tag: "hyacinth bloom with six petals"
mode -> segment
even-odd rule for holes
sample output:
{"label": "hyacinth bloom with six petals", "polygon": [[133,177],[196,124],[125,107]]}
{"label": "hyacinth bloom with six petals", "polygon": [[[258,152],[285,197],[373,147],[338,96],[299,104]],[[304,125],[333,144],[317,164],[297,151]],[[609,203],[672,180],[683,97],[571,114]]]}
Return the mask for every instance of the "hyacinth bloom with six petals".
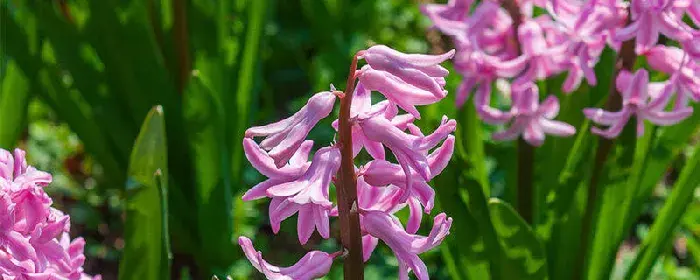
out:
{"label": "hyacinth bloom with six petals", "polygon": [[640,55],[652,47],[658,42],[659,34],[662,34],[680,42],[686,42],[693,39],[692,29],[682,21],[683,14],[676,13],[679,10],[686,10],[691,1],[677,0],[662,0],[658,1],[640,0],[631,0],[631,15],[632,23],[616,32],[615,39],[619,41],[624,41],[636,37],[636,52]]}
{"label": "hyacinth bloom with six petals", "polygon": [[316,124],[320,120],[329,115],[333,108],[335,100],[335,94],[331,91],[318,93],[309,99],[306,105],[291,117],[269,125],[249,128],[245,133],[246,137],[264,136],[266,137],[259,145],[267,151],[274,160],[276,166],[281,167],[285,165],[302,143],[310,131]]}
{"label": "hyacinth bloom with six petals", "polygon": [[681,121],[689,116],[692,112],[692,108],[688,107],[669,112],[665,112],[664,110],[671,96],[672,90],[672,84],[650,84],[648,71],[641,69],[633,74],[626,71],[621,71],[616,80],[616,86],[622,97],[622,107],[620,111],[615,112],[611,112],[598,108],[588,108],[583,110],[586,117],[599,124],[609,126],[607,129],[593,128],[592,132],[607,138],[615,138],[621,133],[625,125],[632,116],[636,116],[636,127],[638,137],[644,134],[644,120],[647,120],[654,124],[663,126],[672,125]]}
{"label": "hyacinth bloom with six petals", "polygon": [[453,57],[454,50],[441,55],[404,54],[381,45],[377,45],[359,53],[361,58],[365,59],[368,63],[359,72],[359,80],[368,90],[381,92],[386,98],[418,119],[420,118],[420,114],[414,106],[419,105],[426,105],[434,103],[445,97],[447,93],[443,88],[445,84],[445,77],[449,72],[438,64]]}
{"label": "hyacinth bloom with six petals", "polygon": [[677,92],[675,104],[677,108],[687,106],[688,101],[692,100],[696,102],[700,101],[700,65],[693,60],[680,49],[673,47],[657,46],[647,51],[647,60],[650,66],[654,69],[663,72],[672,76],[670,82],[674,84],[674,88]]}
{"label": "hyacinth bloom with six petals", "polygon": [[411,271],[416,275],[419,280],[429,280],[427,268],[418,255],[431,249],[439,245],[448,234],[452,223],[452,218],[447,217],[443,212],[434,218],[433,228],[427,237],[410,234],[406,232],[401,223],[397,218],[381,211],[365,211],[360,215],[363,222],[363,230],[372,236],[381,240],[389,246],[396,256],[399,263],[399,279],[408,279],[408,272]]}
{"label": "hyacinth bloom with six petals", "polygon": [[255,250],[251,240],[245,237],[239,237],[238,242],[246,256],[250,260],[252,265],[259,271],[265,275],[269,280],[309,280],[319,278],[325,275],[329,272],[334,259],[339,253],[330,254],[319,251],[313,251],[308,253],[294,265],[290,267],[280,267],[274,266],[266,262],[262,257],[262,253]]}
{"label": "hyacinth bloom with six petals", "polygon": [[563,122],[552,120],[559,112],[559,103],[555,96],[549,96],[540,105],[538,99],[539,96],[537,86],[530,84],[522,90],[513,92],[513,106],[510,113],[513,118],[509,128],[504,131],[498,132],[493,135],[494,140],[505,140],[514,139],[521,135],[525,141],[534,146],[541,146],[545,138],[545,134],[550,134],[560,136],[569,136],[575,134],[575,127]]}

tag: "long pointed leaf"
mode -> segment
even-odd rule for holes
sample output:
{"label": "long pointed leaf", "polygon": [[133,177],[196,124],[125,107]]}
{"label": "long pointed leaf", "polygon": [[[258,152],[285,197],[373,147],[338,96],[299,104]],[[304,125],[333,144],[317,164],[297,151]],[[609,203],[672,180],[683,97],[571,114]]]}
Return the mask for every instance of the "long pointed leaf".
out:
{"label": "long pointed leaf", "polygon": [[158,106],[151,111],[146,118],[132,151],[126,188],[126,216],[124,237],[125,245],[120,266],[119,279],[169,279],[169,255],[169,247],[165,241],[169,240],[167,230],[167,200],[166,196],[167,182],[167,141],[165,133],[165,126],[162,108]]}
{"label": "long pointed leaf", "polygon": [[678,226],[682,216],[694,197],[693,193],[700,184],[700,145],[696,147],[692,157],[690,158],[681,172],[679,179],[673,187],[671,194],[665,202],[642,245],[637,258],[628,272],[626,279],[639,280],[647,279],[655,262],[661,254],[663,249],[670,244],[674,229]]}
{"label": "long pointed leaf", "polygon": [[0,84],[0,120],[2,120],[2,125],[0,125],[0,147],[8,149],[13,147],[26,126],[27,110],[30,98],[30,86],[26,78],[23,76],[15,62],[10,61],[7,66],[6,73]]}

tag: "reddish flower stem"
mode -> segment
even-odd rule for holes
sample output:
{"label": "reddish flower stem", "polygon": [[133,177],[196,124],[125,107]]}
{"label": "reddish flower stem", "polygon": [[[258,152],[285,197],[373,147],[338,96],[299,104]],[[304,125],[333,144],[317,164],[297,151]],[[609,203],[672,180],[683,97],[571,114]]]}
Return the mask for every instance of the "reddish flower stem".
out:
{"label": "reddish flower stem", "polygon": [[341,152],[341,163],[339,181],[336,187],[340,222],[341,228],[341,240],[344,247],[347,251],[347,255],[344,261],[344,279],[351,280],[364,279],[363,258],[361,234],[359,216],[357,209],[357,185],[353,157],[350,114],[350,111],[355,84],[358,55],[355,55],[351,64],[346,86],[344,96],[341,100],[341,104],[339,116],[339,140]]}
{"label": "reddish flower stem", "polygon": [[[609,154],[614,145],[614,140],[599,137],[599,143],[595,155],[594,165],[590,181],[587,190],[587,195],[586,206],[582,223],[581,238],[579,253],[574,270],[574,280],[583,279],[586,273],[586,257],[590,248],[590,233],[593,223],[593,215],[595,211],[596,201],[598,194],[598,183]],[[626,70],[631,71],[636,60],[635,47],[635,39],[624,41],[616,59],[615,70],[611,78],[608,100],[606,101],[605,108],[609,111],[617,111],[621,109],[622,105],[621,93],[616,90],[616,78],[621,70]]]}
{"label": "reddish flower stem", "polygon": [[[517,144],[517,199],[516,208],[518,212],[527,223],[533,224],[533,208],[535,191],[534,186],[534,170],[535,152],[534,147],[529,144],[520,137]],[[521,53],[517,35],[518,29],[522,22],[523,18],[521,11],[516,0],[507,0],[503,2],[503,6],[511,17],[513,22],[512,24],[515,35],[516,45],[518,49],[518,54]]]}

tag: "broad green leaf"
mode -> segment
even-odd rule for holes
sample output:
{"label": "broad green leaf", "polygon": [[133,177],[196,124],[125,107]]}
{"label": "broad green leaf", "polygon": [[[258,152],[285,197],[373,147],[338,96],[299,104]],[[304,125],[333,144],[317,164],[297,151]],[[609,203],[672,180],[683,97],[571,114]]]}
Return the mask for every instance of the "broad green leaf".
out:
{"label": "broad green leaf", "polygon": [[456,145],[457,151],[457,158],[461,160],[460,165],[462,171],[459,196],[466,205],[473,216],[475,223],[471,226],[476,226],[480,235],[483,240],[483,246],[490,261],[489,271],[492,279],[501,279],[502,268],[499,259],[499,254],[498,245],[489,213],[488,202],[490,191],[486,172],[484,151],[481,126],[473,103],[468,101],[463,110],[459,112],[461,122],[457,131],[462,131],[462,141],[457,141]]}
{"label": "broad green leaf", "polygon": [[21,71],[14,61],[10,61],[7,65],[6,72],[0,83],[0,120],[2,120],[2,124],[0,127],[0,148],[12,149],[26,126],[27,114],[27,110],[30,98],[30,86],[28,80],[23,76]]}
{"label": "broad green leaf", "polygon": [[[449,216],[454,217],[451,233],[447,238],[442,248],[443,254],[449,256],[447,260],[450,266],[456,267],[451,272],[451,278],[456,279],[491,279],[489,271],[492,251],[487,251],[486,241],[482,231],[473,214],[463,199],[461,194],[464,190],[460,186],[460,176],[463,166],[460,160],[453,159],[446,169],[434,179],[436,195],[441,207]],[[494,251],[499,248],[490,248]]]}
{"label": "broad green leaf", "polygon": [[[627,195],[630,191],[626,182],[632,172],[632,168],[635,158],[639,156],[635,151],[638,141],[636,135],[636,125],[627,125],[619,137],[615,141],[603,166],[597,166],[593,168],[601,168],[600,178],[596,187],[595,205],[589,231],[582,234],[588,234],[589,241],[585,259],[586,267],[584,271],[585,279],[608,279],[612,271],[615,258],[618,248],[622,241],[625,212],[625,206],[631,198]],[[637,121],[632,117],[629,124],[633,124]],[[598,145],[605,145],[600,142],[608,140],[601,140]]]}
{"label": "broad green leaf", "polygon": [[200,109],[194,108],[188,121],[203,122],[201,127],[189,126],[205,134],[192,140],[192,146],[195,150],[196,158],[198,185],[196,197],[198,205],[198,218],[201,241],[201,257],[209,269],[222,276],[240,252],[234,245],[233,210],[233,195],[242,186],[241,182],[243,165],[242,138],[245,130],[249,124],[249,115],[254,112],[254,100],[259,73],[260,53],[259,53],[267,10],[267,1],[249,1],[244,4],[245,10],[240,12],[244,28],[237,33],[230,25],[230,17],[234,10],[233,2],[221,1],[214,8],[199,2],[191,3],[198,17],[211,17],[215,20],[203,19],[196,28],[203,33],[196,36],[207,37],[216,44],[205,48],[211,48],[211,53],[205,52],[198,53],[194,62],[197,68],[202,70],[199,76],[191,80],[191,89],[196,96],[197,101],[189,97],[188,102],[196,102]]}
{"label": "broad green leaf", "polygon": [[[6,49],[28,80],[31,86],[30,91],[34,93],[50,106],[71,128],[81,139],[85,146],[86,150],[93,154],[103,167],[108,181],[118,184],[124,180],[125,168],[118,160],[114,154],[114,150],[104,136],[96,131],[100,131],[100,127],[91,113],[85,106],[84,102],[67,88],[64,82],[62,72],[55,66],[44,65],[40,55],[35,51],[37,43],[37,33],[35,19],[31,13],[25,11],[23,17],[14,17],[3,22],[2,37],[7,39]],[[0,14],[10,14],[5,5],[0,7]]]}
{"label": "broad green leaf", "polygon": [[496,198],[492,198],[488,203],[492,222],[500,244],[502,251],[501,279],[548,279],[547,261],[544,248],[540,240],[532,229],[517,213],[510,205]]}
{"label": "broad green leaf", "polygon": [[682,170],[679,179],[673,187],[671,194],[665,202],[642,245],[637,258],[629,270],[626,279],[640,280],[647,279],[653,265],[662,253],[662,250],[671,244],[673,233],[685,211],[693,200],[693,193],[700,184],[700,145],[695,148],[694,155],[688,161]]}
{"label": "broad green leaf", "polygon": [[92,133],[101,133],[108,136],[109,144],[117,148],[113,152],[121,164],[126,165],[131,146],[135,138],[139,124],[130,120],[128,113],[129,108],[117,101],[115,92],[111,89],[104,87],[105,80],[104,73],[99,69],[100,59],[94,55],[88,55],[95,51],[88,43],[84,35],[79,31],[75,25],[70,23],[60,16],[48,5],[44,5],[34,2],[32,6],[40,20],[38,24],[39,29],[46,39],[45,47],[50,48],[58,65],[67,72],[72,84],[89,106],[95,118],[111,124],[107,126],[100,126],[101,130]]}
{"label": "broad green leaf", "polygon": [[[593,161],[596,136],[590,133],[591,122],[583,117],[581,110],[585,107],[601,107],[612,80],[612,71],[615,60],[615,52],[610,49],[605,49],[596,68],[598,83],[592,87],[584,84],[577,90],[570,94],[559,94],[561,107],[560,114],[557,119],[572,124],[577,130],[576,136],[567,138],[548,137],[542,150],[538,150],[537,161],[543,163],[538,165],[536,171],[541,182],[537,189],[546,190],[537,197],[542,201],[538,210],[543,212],[538,213],[539,220],[535,228],[539,236],[545,244],[547,251],[549,273],[552,279],[571,279],[574,265],[580,244],[571,240],[580,240],[580,230],[586,193],[584,189],[590,176],[591,167],[589,163]],[[549,88],[557,93],[560,88]]]}
{"label": "broad green leaf", "polygon": [[168,176],[167,141],[162,107],[156,106],[147,116],[135,143],[132,151],[126,188],[126,215],[124,235],[125,245],[122,255],[119,272],[119,279],[170,279],[169,272],[169,261],[170,257],[168,241],[169,237],[167,230],[167,180]]}

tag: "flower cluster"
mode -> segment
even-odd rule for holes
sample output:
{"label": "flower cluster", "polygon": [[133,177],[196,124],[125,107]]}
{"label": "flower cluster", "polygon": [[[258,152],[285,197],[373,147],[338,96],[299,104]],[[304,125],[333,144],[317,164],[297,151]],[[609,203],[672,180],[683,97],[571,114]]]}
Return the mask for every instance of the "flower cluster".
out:
{"label": "flower cluster", "polygon": [[[535,83],[566,72],[566,78],[562,86],[563,93],[575,92],[584,80],[591,86],[598,83],[594,70],[605,47],[619,51],[624,41],[635,40],[635,55],[645,55],[651,68],[671,76],[666,82],[649,83],[645,70],[634,74],[622,70],[615,82],[623,100],[623,108],[618,112],[609,112],[602,109],[590,108],[584,111],[585,115],[596,123],[609,127],[605,129],[593,128],[592,132],[608,138],[615,138],[633,114],[638,122],[638,135],[643,132],[643,119],[658,125],[673,125],[692,114],[692,108],[688,106],[689,100],[698,101],[700,97],[700,81],[696,76],[700,69],[695,62],[700,58],[700,32],[684,22],[683,18],[686,14],[698,27],[700,23],[700,4],[696,1],[668,0],[632,0],[628,2],[620,0],[551,0],[523,0],[481,1],[472,8],[472,0],[451,0],[446,4],[429,4],[422,6],[423,13],[429,17],[434,27],[452,38],[456,49],[455,68],[464,78],[457,94],[457,106],[461,106],[468,98],[471,91],[475,91],[473,99],[478,114],[483,121],[492,124],[511,123],[511,127],[493,136],[497,140],[516,138],[521,135],[529,144],[540,146],[546,134],[569,136],[576,132],[572,126],[552,120],[557,114],[558,101],[556,97],[540,98]],[[508,82],[512,108],[505,112],[491,106],[492,85],[497,81]],[[684,49],[659,44],[660,35],[678,42]],[[668,111],[667,106],[672,99],[675,105]],[[506,9],[507,4],[515,5]]]}
{"label": "flower cluster", "polygon": [[13,154],[0,148],[0,276],[4,279],[59,279],[74,280],[101,279],[100,276],[91,277],[83,273],[82,266],[85,260],[83,250],[85,243],[81,237],[71,241],[69,236],[70,220],[69,216],[56,209],[51,207],[52,200],[42,189],[52,182],[51,175],[27,165],[24,151],[16,149]]}
{"label": "flower cluster", "polygon": [[[335,90],[320,92],[311,97],[303,108],[292,116],[272,124],[248,129],[243,143],[245,154],[251,164],[268,179],[255,186],[243,195],[244,201],[270,197],[269,216],[273,232],[278,233],[282,221],[297,214],[297,231],[300,244],[306,244],[315,231],[323,238],[330,238],[330,217],[340,215],[329,195],[330,188],[341,168],[341,159],[345,156],[355,158],[364,148],[373,160],[353,168],[357,179],[357,198],[353,208],[359,213],[364,261],[368,260],[380,239],[392,249],[398,260],[401,279],[407,279],[410,270],[420,279],[428,279],[427,268],[418,255],[439,245],[448,234],[452,220],[443,213],[434,217],[432,229],[427,236],[416,235],[424,213],[429,214],[434,206],[434,191],[427,183],[445,168],[454,151],[454,136],[450,135],[456,129],[456,122],[445,117],[432,133],[426,135],[412,122],[421,116],[415,106],[435,103],[447,96],[444,78],[449,72],[438,64],[453,57],[454,51],[439,55],[404,54],[379,44],[359,52],[355,58],[366,60],[366,65],[352,74],[351,81],[358,80],[351,97]],[[291,267],[277,267],[266,262],[254,248],[250,239],[240,236],[239,243],[251,263],[269,279],[313,279],[327,274],[335,258],[342,256],[343,250],[332,253],[312,251]],[[352,155],[341,154],[342,142],[317,149],[309,161],[314,142],[305,138],[310,130],[322,119],[331,114],[338,97],[351,99],[349,122],[352,142]],[[407,206],[410,210],[406,228],[394,214]],[[373,104],[371,96],[372,90],[380,93],[387,99]],[[341,122],[336,120],[332,125],[338,130]],[[258,143],[253,139],[258,136],[266,137]],[[394,156],[387,156],[387,150]]]}

